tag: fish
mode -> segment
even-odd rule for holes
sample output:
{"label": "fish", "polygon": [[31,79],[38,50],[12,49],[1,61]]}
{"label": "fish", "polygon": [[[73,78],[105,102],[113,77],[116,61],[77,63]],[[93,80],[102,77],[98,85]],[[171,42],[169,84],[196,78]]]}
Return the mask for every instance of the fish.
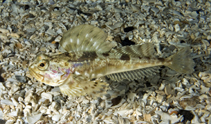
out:
{"label": "fish", "polygon": [[59,42],[61,50],[65,50],[65,52],[52,55],[48,55],[44,53],[40,54],[30,63],[29,67],[29,71],[30,75],[40,82],[44,83],[51,86],[58,86],[62,94],[74,97],[79,96],[87,95],[100,97],[103,94],[108,90],[109,86],[105,78],[107,77],[114,81],[119,82],[125,80],[135,80],[155,75],[157,73],[160,66],[166,66],[175,71],[179,73],[190,74],[194,72],[194,68],[195,64],[191,56],[190,57],[191,52],[190,47],[183,47],[176,53],[166,58],[161,58],[156,55],[155,45],[152,43],[147,43],[139,44],[128,46],[117,47],[115,42],[113,42],[106,40],[108,36],[104,31],[104,30],[94,26],[86,24],[82,25],[76,26],[64,33],[62,38],[60,42]]}

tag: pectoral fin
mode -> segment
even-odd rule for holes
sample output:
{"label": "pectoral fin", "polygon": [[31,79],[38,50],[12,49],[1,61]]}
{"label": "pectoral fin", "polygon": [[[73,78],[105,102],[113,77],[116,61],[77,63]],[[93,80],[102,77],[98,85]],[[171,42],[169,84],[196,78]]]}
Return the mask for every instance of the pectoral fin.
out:
{"label": "pectoral fin", "polygon": [[108,86],[109,85],[105,82],[99,79],[97,79],[93,81],[85,81],[81,82],[79,81],[72,83],[67,83],[60,86],[60,91],[65,95],[71,96],[73,97],[87,95],[94,97],[100,97],[102,95],[106,93]]}

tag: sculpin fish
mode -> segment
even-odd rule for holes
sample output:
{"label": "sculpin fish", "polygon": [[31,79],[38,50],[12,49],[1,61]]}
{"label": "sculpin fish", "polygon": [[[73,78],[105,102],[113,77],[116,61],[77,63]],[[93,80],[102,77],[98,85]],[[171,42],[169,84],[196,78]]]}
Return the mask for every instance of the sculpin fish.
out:
{"label": "sculpin fish", "polygon": [[107,76],[112,80],[117,81],[121,81],[125,79],[130,80],[138,79],[152,75],[157,73],[157,66],[167,66],[172,69],[180,73],[193,73],[194,62],[190,56],[190,48],[188,47],[181,48],[177,53],[167,58],[160,58],[155,55],[155,46],[151,43],[146,43],[139,45],[124,46],[119,48],[114,48],[115,44],[106,40],[107,34],[100,28],[89,25],[80,25],[73,28],[64,33],[63,37],[60,42],[60,47],[67,51],[61,54],[51,55],[41,54],[36,57],[34,61],[30,64],[29,69],[29,73],[35,78],[39,81],[52,86],[59,86],[60,90],[63,94],[71,96],[92,95],[97,95],[101,94],[106,91],[108,85],[103,77]]}

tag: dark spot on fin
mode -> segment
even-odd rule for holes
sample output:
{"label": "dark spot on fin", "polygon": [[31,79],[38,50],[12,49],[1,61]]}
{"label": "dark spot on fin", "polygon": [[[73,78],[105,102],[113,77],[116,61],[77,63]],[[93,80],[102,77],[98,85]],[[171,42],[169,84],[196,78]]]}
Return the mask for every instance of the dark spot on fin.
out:
{"label": "dark spot on fin", "polygon": [[167,60],[163,58],[158,58],[159,61],[163,63],[164,62]]}
{"label": "dark spot on fin", "polygon": [[78,59],[81,60],[79,59],[83,60],[85,59],[88,60],[95,60],[93,59],[97,58],[97,56],[96,52],[84,52],[83,55]]}
{"label": "dark spot on fin", "polygon": [[109,55],[109,53],[104,53],[102,54],[104,57],[108,57]]}
{"label": "dark spot on fin", "polygon": [[96,78],[93,78],[89,81],[93,81],[97,79]]}
{"label": "dark spot on fin", "polygon": [[119,58],[122,60],[130,60],[130,56],[126,54],[124,54]]}
{"label": "dark spot on fin", "polygon": [[82,56],[76,60],[69,60],[72,62],[84,62],[90,60],[91,61],[97,58],[98,57],[96,53],[97,52],[84,52]]}
{"label": "dark spot on fin", "polygon": [[94,87],[96,87],[98,83],[96,81],[94,84]]}

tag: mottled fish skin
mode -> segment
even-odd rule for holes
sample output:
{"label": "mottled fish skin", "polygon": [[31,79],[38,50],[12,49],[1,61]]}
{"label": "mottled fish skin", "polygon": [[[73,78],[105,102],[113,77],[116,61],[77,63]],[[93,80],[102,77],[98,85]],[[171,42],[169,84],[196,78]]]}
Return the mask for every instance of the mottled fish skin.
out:
{"label": "mottled fish skin", "polygon": [[42,54],[38,55],[34,62],[29,66],[29,73],[35,77],[38,81],[45,83],[52,86],[58,86],[62,84],[68,77],[69,79],[70,74],[73,70],[70,67],[70,65],[68,61],[69,57],[65,53],[54,56],[48,56],[44,54]]}
{"label": "mottled fish skin", "polygon": [[[193,71],[194,62],[190,56],[190,48],[186,47],[181,49],[178,53],[167,58],[160,58],[155,55],[155,49],[153,43],[146,43],[141,45],[127,46],[119,48],[113,49],[114,44],[108,46],[109,42],[104,40],[106,35],[101,29],[96,27],[88,25],[83,25],[74,28],[70,31],[64,34],[64,38],[60,43],[61,47],[69,52],[50,56],[43,54],[38,55],[34,61],[30,64],[29,69],[30,74],[36,78],[39,81],[52,86],[59,86],[62,93],[66,95],[73,96],[79,96],[89,94],[87,95],[99,96],[104,93],[108,89],[108,85],[102,77],[110,75],[114,75],[118,73],[123,75],[124,79],[131,79],[136,78],[140,75],[146,76],[151,73],[153,73],[153,69],[147,69],[149,68],[163,65],[182,73],[192,73]],[[134,72],[139,69],[139,75]],[[86,31],[90,28],[90,29],[94,31]],[[91,38],[87,35],[91,34]],[[85,48],[86,44],[89,48]],[[103,37],[102,41],[99,39]],[[101,44],[105,44],[102,47]],[[95,49],[96,46],[99,49]],[[85,34],[88,32],[89,34]]]}

